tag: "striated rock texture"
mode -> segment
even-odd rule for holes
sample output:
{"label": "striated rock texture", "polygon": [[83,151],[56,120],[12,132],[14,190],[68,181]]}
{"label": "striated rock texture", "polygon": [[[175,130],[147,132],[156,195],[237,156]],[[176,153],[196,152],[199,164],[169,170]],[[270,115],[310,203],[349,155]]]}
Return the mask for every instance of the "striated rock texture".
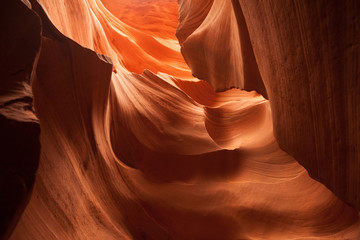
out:
{"label": "striated rock texture", "polygon": [[281,147],[300,162],[309,172],[312,177],[323,183],[338,196],[360,210],[360,58],[360,5],[358,1],[347,0],[345,1],[265,1],[256,3],[249,1],[240,1],[243,12],[248,26],[253,47],[260,71],[268,92],[273,113],[274,127],[274,133]]}
{"label": "striated rock texture", "polygon": [[[234,87],[256,89],[265,96],[266,81],[262,75],[262,67],[257,63],[256,50],[251,41],[252,32],[247,28],[246,15],[238,12],[243,7],[235,1],[213,1],[200,5],[194,1],[179,2],[180,20],[178,34],[183,53],[195,76],[203,74],[211,84],[192,77],[191,72],[181,57],[180,46],[174,39],[176,2],[170,0],[119,2],[92,0],[31,0],[31,10],[41,18],[41,48],[33,74],[32,88],[34,94],[36,114],[40,121],[41,157],[32,197],[10,238],[15,240],[32,239],[44,240],[59,239],[177,239],[265,239],[359,239],[359,212],[342,201],[323,185],[310,177],[305,169],[289,154],[281,150],[274,136],[271,103],[257,92],[232,89],[221,92],[214,91]],[[198,34],[192,35],[200,25],[198,19],[206,25]],[[206,63],[195,71],[202,56],[206,56]],[[145,14],[147,25],[136,17]],[[214,28],[222,29],[222,36],[215,33]],[[204,31],[213,39],[201,38]],[[163,20],[164,12],[170,15],[169,19]],[[187,51],[185,46],[193,46],[192,51]]]}
{"label": "striated rock texture", "polygon": [[219,0],[193,1],[189,0],[179,1],[179,24],[176,34],[179,40],[181,47],[181,52],[195,76],[200,79],[210,82],[216,91],[223,91],[233,87],[244,89],[249,91],[256,90],[265,97],[268,97],[257,66],[243,14],[237,1]]}
{"label": "striated rock texture", "polygon": [[[360,4],[356,1],[244,1],[225,1],[221,0],[207,1],[184,1],[179,1],[180,22],[177,32],[182,48],[183,53],[195,75],[210,82],[218,91],[234,86],[246,89],[246,81],[256,81],[251,87],[261,93],[265,92],[257,77],[246,78],[246,67],[242,61],[250,65],[254,74],[258,69],[270,101],[274,125],[274,133],[281,147],[300,162],[309,172],[311,176],[323,183],[341,198],[360,210],[360,83],[359,78],[360,34]],[[195,49],[200,49],[198,53],[194,55]],[[249,54],[244,56],[244,48]],[[255,60],[251,59],[254,52]]]}
{"label": "striated rock texture", "polygon": [[40,151],[40,143],[39,139],[40,129],[38,121],[34,113],[32,104],[33,100],[30,83],[36,63],[37,56],[40,46],[40,21],[36,14],[29,9],[26,5],[18,1],[5,0],[0,2],[0,27],[1,31],[0,40],[1,41],[0,48],[1,55],[0,64],[0,239],[5,239],[9,237],[28,201],[29,201],[35,178],[35,173],[38,166]]}

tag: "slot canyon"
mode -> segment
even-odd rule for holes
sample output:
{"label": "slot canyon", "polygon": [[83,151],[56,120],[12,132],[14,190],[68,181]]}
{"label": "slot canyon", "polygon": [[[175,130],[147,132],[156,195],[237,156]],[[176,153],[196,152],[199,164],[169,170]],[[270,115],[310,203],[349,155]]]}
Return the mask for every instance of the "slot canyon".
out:
{"label": "slot canyon", "polygon": [[0,17],[0,239],[25,240],[283,240],[360,239],[360,2],[355,0],[66,0],[0,0]]}

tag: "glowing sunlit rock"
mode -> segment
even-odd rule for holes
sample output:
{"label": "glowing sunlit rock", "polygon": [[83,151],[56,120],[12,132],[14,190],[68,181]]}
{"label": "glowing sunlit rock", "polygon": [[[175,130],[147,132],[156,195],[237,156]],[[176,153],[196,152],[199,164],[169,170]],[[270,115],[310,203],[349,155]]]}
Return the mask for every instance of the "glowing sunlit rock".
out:
{"label": "glowing sunlit rock", "polygon": [[[262,73],[263,67],[257,65],[258,53],[250,38],[254,33],[244,24],[249,14],[239,15],[237,1],[179,1],[180,20],[177,32],[180,44],[174,41],[177,22],[177,5],[175,1],[158,1],[40,0],[40,4],[31,0],[32,9],[39,15],[42,23],[41,48],[32,86],[35,102],[36,114],[40,121],[41,133],[41,152],[40,163],[32,196],[11,238],[15,240],[30,239],[157,239],[275,239],[357,239],[359,235],[358,212],[338,198],[322,184],[310,178],[307,172],[292,156],[281,150],[273,134],[273,115],[269,101],[256,92],[227,88],[234,87],[256,89],[266,96]],[[194,78],[181,56],[180,46],[195,76],[201,75],[207,82]]]}

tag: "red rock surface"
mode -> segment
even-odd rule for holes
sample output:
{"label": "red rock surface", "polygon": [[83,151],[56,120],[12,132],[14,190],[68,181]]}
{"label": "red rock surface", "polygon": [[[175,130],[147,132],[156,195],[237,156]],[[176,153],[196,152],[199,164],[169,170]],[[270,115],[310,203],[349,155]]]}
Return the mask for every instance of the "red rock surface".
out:
{"label": "red rock surface", "polygon": [[360,53],[360,5],[358,1],[346,0],[348,1],[265,1],[257,3],[249,1],[240,1],[249,30],[257,62],[266,87],[268,92],[274,119],[274,133],[282,148],[297,159],[309,172],[312,177],[323,183],[341,198],[360,210],[360,77],[359,59]]}
{"label": "red rock surface", "polygon": [[33,68],[36,68],[36,60],[38,52],[40,48],[40,21],[34,12],[22,3],[18,1],[11,1],[5,0],[0,2],[0,27],[1,31],[0,40],[0,50],[1,54],[0,63],[0,178],[0,239],[5,239],[9,237],[30,198],[32,189],[35,179],[35,173],[38,166],[40,151],[40,144],[39,139],[40,129],[38,120],[35,115],[32,104],[33,98],[30,85],[33,74]]}
{"label": "red rock surface", "polygon": [[267,94],[257,66],[244,17],[239,5],[236,1],[211,0],[200,1],[182,0],[179,3],[179,24],[176,34],[182,47],[181,51],[185,59],[189,65],[194,75],[198,78],[210,82],[216,91],[223,91],[232,88],[241,88],[249,91],[256,90],[267,98]]}
{"label": "red rock surface", "polygon": [[[270,101],[274,123],[274,133],[281,147],[300,162],[309,172],[311,176],[323,183],[343,199],[360,210],[360,151],[360,116],[359,49],[360,4],[356,1],[315,1],[311,2],[273,1],[189,1],[180,1],[180,23],[177,34],[181,44],[183,53],[195,75],[210,82],[218,91],[233,86],[246,89],[247,80],[252,83],[250,90],[257,90],[260,94],[265,92],[257,77],[256,70],[260,73],[260,80],[264,82]],[[247,77],[245,69],[252,73]],[[193,54],[196,49],[200,49],[198,54]],[[207,5],[206,11],[201,9]],[[221,26],[220,30],[214,26]],[[247,49],[247,55],[243,52]]]}
{"label": "red rock surface", "polygon": [[[176,8],[176,1],[125,1],[71,0],[31,0],[31,8],[41,19],[41,49],[32,84],[36,114],[40,121],[41,133],[41,150],[40,163],[31,199],[10,239],[250,239],[359,239],[359,212],[337,197],[322,184],[309,177],[308,172],[289,154],[281,150],[274,136],[273,128],[282,145],[285,135],[297,130],[289,128],[293,122],[306,120],[286,110],[292,104],[298,104],[287,99],[284,92],[279,98],[271,84],[278,83],[280,89],[290,89],[290,80],[273,79],[269,69],[278,68],[280,73],[285,71],[277,61],[269,68],[270,53],[274,53],[274,60],[283,53],[277,48],[260,50],[264,26],[260,22],[274,9],[285,15],[287,4],[268,9],[266,3],[226,1],[179,1],[180,18],[177,33],[183,54],[194,75],[211,83],[194,78],[180,55],[180,46],[174,41]],[[301,139],[294,135],[294,141],[285,142],[284,149],[295,146],[308,151]],[[277,37],[286,43],[290,38],[279,29],[273,26],[276,36],[269,34],[269,40]],[[278,126],[284,116],[289,117],[289,127],[284,125],[285,133]],[[229,87],[252,89],[269,96],[269,101],[254,91],[246,91]],[[299,60],[287,51],[295,60],[287,64],[296,68]],[[357,107],[356,96],[350,94],[349,97]],[[312,9],[298,10],[311,15]],[[311,102],[312,97],[304,94],[303,98]],[[279,112],[280,102],[286,111]],[[264,10],[255,14],[254,9]]]}

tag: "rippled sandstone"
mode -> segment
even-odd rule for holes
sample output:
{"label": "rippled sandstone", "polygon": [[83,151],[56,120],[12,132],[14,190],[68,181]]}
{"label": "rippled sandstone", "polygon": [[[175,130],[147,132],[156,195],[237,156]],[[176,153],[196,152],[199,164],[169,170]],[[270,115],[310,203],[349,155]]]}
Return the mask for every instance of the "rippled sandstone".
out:
{"label": "rippled sandstone", "polygon": [[[73,1],[33,0],[26,6],[17,0],[18,7],[34,14],[41,23],[41,47],[32,46],[29,51],[37,54],[31,77],[31,81],[36,115],[40,122],[41,157],[31,198],[10,239],[310,239],[359,239],[359,212],[337,197],[322,184],[309,177],[308,173],[296,160],[303,164],[314,177],[321,180],[341,198],[357,206],[355,189],[358,183],[356,170],[342,179],[333,177],[334,171],[324,166],[320,169],[308,166],[305,158],[297,153],[302,151],[319,164],[323,157],[320,144],[325,144],[334,150],[352,147],[357,152],[360,145],[356,144],[356,117],[359,104],[355,79],[357,68],[347,73],[354,88],[346,95],[349,102],[345,102],[354,115],[347,123],[328,118],[336,130],[327,127],[325,119],[324,129],[335,135],[319,134],[316,120],[307,118],[308,110],[304,104],[322,100],[329,103],[329,111],[336,113],[328,99],[316,98],[298,85],[307,79],[317,92],[321,88],[294,70],[302,66],[304,56],[307,60],[316,59],[310,47],[322,38],[321,46],[333,46],[331,35],[311,34],[313,30],[302,36],[309,45],[305,45],[286,31],[296,31],[294,24],[304,23],[303,29],[312,28],[313,21],[330,20],[312,14],[321,3],[296,5],[295,12],[289,11],[291,3],[231,1],[179,1],[179,25],[177,31],[180,46],[170,32],[175,32],[176,2],[163,0],[148,2],[139,1],[114,3],[110,1],[86,0]],[[354,131],[345,144],[341,133],[335,146],[321,142],[321,137],[338,136],[336,129],[345,126]],[[349,13],[348,18],[340,18],[345,24],[356,23],[355,8],[342,12],[330,2],[324,10],[328,15]],[[345,150],[347,163],[354,164],[336,167],[337,155],[332,153],[328,163],[340,172],[356,169],[357,158],[352,158]],[[322,49],[316,49],[325,65],[342,59],[335,56],[342,51],[335,48],[326,55]],[[317,136],[313,142],[297,133],[305,120],[315,128],[300,133]],[[325,93],[333,94],[331,75],[324,78],[315,78],[330,84]],[[324,23],[319,29],[326,28],[328,34],[338,29]],[[276,17],[284,16],[288,20],[279,22],[269,13],[276,10]],[[305,68],[310,75],[319,68],[311,64]],[[358,59],[357,45],[353,44],[351,56]],[[284,45],[280,50],[276,44],[265,47],[277,41],[283,41]],[[180,47],[183,54],[192,71],[187,66],[180,53]],[[274,133],[283,149],[290,153],[282,151],[275,139]],[[339,68],[332,67],[329,71],[340,72]],[[269,22],[272,27],[266,28],[263,21]],[[354,28],[347,27],[346,33],[353,32]],[[301,116],[293,112],[303,109]],[[351,34],[344,41],[355,39]],[[209,82],[193,78],[191,74]],[[350,0],[343,6],[352,6]],[[136,17],[148,13],[143,19]],[[163,18],[165,11],[170,18]]]}

